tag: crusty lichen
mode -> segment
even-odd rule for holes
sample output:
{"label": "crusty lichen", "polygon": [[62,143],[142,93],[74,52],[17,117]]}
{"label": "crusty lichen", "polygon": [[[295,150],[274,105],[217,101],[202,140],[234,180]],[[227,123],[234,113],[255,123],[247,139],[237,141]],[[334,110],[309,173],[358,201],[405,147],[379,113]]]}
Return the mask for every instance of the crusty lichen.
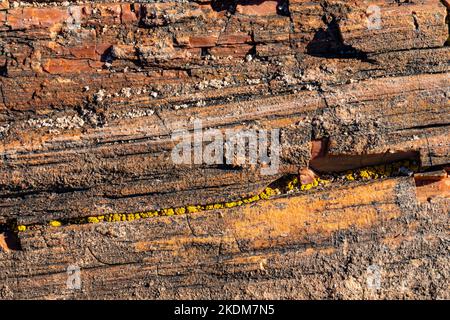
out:
{"label": "crusty lichen", "polygon": [[59,221],[57,220],[51,220],[49,223],[50,226],[55,227],[59,227],[63,224]]}

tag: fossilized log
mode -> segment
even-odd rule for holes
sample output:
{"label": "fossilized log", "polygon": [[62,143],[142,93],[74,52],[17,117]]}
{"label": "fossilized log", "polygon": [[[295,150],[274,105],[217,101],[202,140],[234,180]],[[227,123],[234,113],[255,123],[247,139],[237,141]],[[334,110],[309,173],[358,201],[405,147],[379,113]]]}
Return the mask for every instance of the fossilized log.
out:
{"label": "fossilized log", "polygon": [[[232,201],[256,194],[274,181],[308,167],[323,174],[407,159],[420,161],[421,171],[444,170],[450,161],[449,120],[450,47],[446,45],[449,35],[447,0],[392,1],[157,1],[153,3],[107,2],[68,3],[23,2],[19,5],[4,0],[0,2],[0,151],[3,158],[0,169],[0,225],[35,224],[43,226],[20,234],[0,242],[6,252],[0,253],[4,296],[29,298],[44,297],[175,297],[367,297],[448,297],[447,251],[448,177],[430,178],[424,173],[416,175],[417,191],[410,178],[389,178],[369,186],[349,186],[347,192],[370,193],[371,201],[364,198],[341,199],[341,184],[334,184],[326,191],[283,198],[247,207],[175,217],[158,217],[149,221],[124,222],[117,225],[46,227],[47,221],[115,213],[130,213]],[[194,120],[201,120],[205,129],[266,130],[281,129],[281,165],[276,175],[261,175],[261,165],[176,165],[170,155],[176,143],[171,136],[176,129],[184,129],[193,137]],[[394,290],[398,279],[412,275],[412,268],[386,262],[387,277],[392,283],[381,292],[369,293],[362,285],[361,275],[371,257],[419,264],[422,278],[410,279],[416,284],[423,280],[423,290],[409,284],[403,293]],[[63,290],[66,264],[79,263],[89,279],[83,292],[69,292]],[[196,274],[186,272],[194,257]],[[385,195],[375,198],[379,187]],[[344,244],[333,240],[341,234]]]}

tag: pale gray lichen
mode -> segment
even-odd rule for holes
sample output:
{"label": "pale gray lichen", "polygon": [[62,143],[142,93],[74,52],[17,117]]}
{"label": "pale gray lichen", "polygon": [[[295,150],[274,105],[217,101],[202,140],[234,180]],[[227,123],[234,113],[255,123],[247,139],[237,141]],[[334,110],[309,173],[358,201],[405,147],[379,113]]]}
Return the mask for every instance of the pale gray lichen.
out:
{"label": "pale gray lichen", "polygon": [[54,119],[53,118],[35,119],[29,119],[26,123],[31,127],[36,128],[40,128],[65,129],[74,129],[82,127],[86,123],[83,119],[77,115],[67,116],[58,117]]}

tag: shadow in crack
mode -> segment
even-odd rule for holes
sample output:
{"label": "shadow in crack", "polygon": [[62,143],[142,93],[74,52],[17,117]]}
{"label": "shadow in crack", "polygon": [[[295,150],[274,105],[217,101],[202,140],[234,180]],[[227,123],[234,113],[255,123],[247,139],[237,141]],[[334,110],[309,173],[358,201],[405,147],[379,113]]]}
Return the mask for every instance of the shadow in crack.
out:
{"label": "shadow in crack", "polygon": [[238,1],[234,0],[214,0],[211,2],[211,6],[213,10],[219,12],[224,10],[230,12],[228,13],[233,13],[235,12]]}
{"label": "shadow in crack", "polygon": [[364,52],[344,43],[342,36],[340,32],[338,23],[335,18],[327,25],[327,29],[321,29],[315,33],[313,40],[312,39],[308,44],[306,48],[307,54],[318,57],[325,58],[355,59],[371,63],[375,63],[376,61],[369,58],[367,54]]}
{"label": "shadow in crack", "polygon": [[[290,16],[289,7],[289,0],[213,0],[211,3],[211,7],[216,11],[220,12],[226,10],[229,14],[234,14],[238,5],[242,7],[253,7],[256,14],[260,14],[271,8],[273,4],[278,15],[286,16]],[[253,10],[249,10],[250,12]]]}

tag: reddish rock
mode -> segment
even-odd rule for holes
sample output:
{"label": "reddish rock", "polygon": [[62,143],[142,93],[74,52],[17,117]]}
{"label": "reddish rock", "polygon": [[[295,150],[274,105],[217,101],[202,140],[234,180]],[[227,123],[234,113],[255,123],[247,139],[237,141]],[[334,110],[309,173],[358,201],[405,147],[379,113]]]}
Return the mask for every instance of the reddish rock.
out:
{"label": "reddish rock", "polygon": [[212,35],[197,36],[193,36],[189,37],[189,45],[192,47],[211,47],[215,46],[218,38],[218,34],[210,34]]}
{"label": "reddish rock", "polygon": [[246,15],[265,16],[276,15],[277,13],[277,1],[254,1],[254,3],[245,4],[247,3],[237,5],[236,12]]}
{"label": "reddish rock", "polygon": [[93,71],[86,60],[80,60],[58,59],[49,59],[43,63],[43,70],[51,74],[60,74],[81,73],[91,71]]}
{"label": "reddish rock", "polygon": [[311,159],[315,159],[320,157],[324,157],[326,154],[326,149],[327,145],[326,141],[322,140],[312,140],[311,143]]}
{"label": "reddish rock", "polygon": [[138,21],[138,16],[140,9],[140,4],[125,4],[121,5],[121,23],[124,24],[130,23],[134,23]]}
{"label": "reddish rock", "polygon": [[96,46],[96,53],[100,55],[102,55],[106,53],[108,49],[109,50],[112,47],[110,43],[97,43]]}
{"label": "reddish rock", "polygon": [[7,15],[6,16],[6,11],[0,11],[0,31],[3,28],[5,23],[6,23],[6,19]]}
{"label": "reddish rock", "polygon": [[246,33],[237,33],[233,34],[224,34],[219,37],[217,44],[219,45],[223,45],[240,44],[247,43],[251,42],[252,39],[250,34]]}
{"label": "reddish rock", "polygon": [[113,45],[111,49],[111,53],[114,59],[133,59],[135,55],[135,47],[131,45]]}
{"label": "reddish rock", "polygon": [[83,59],[83,58],[96,60],[100,59],[100,55],[99,55],[96,50],[96,46],[95,44],[93,45],[87,45],[78,47],[74,47],[69,49],[71,54],[76,58]]}
{"label": "reddish rock", "polygon": [[41,28],[47,28],[52,27],[65,21],[71,16],[66,8],[37,8],[27,7],[25,8],[18,8],[9,10],[7,16],[7,24],[14,30],[20,29]]}
{"label": "reddish rock", "polygon": [[0,10],[9,9],[9,0],[0,0]]}
{"label": "reddish rock", "polygon": [[6,237],[4,233],[0,234],[0,251],[7,252],[11,251],[10,250],[8,246],[6,241]]}
{"label": "reddish rock", "polygon": [[211,49],[210,52],[213,56],[225,57],[229,56],[236,57],[240,57],[238,58],[244,57],[250,52],[253,47],[252,45],[244,44],[240,44],[242,45],[221,46],[217,46]]}

